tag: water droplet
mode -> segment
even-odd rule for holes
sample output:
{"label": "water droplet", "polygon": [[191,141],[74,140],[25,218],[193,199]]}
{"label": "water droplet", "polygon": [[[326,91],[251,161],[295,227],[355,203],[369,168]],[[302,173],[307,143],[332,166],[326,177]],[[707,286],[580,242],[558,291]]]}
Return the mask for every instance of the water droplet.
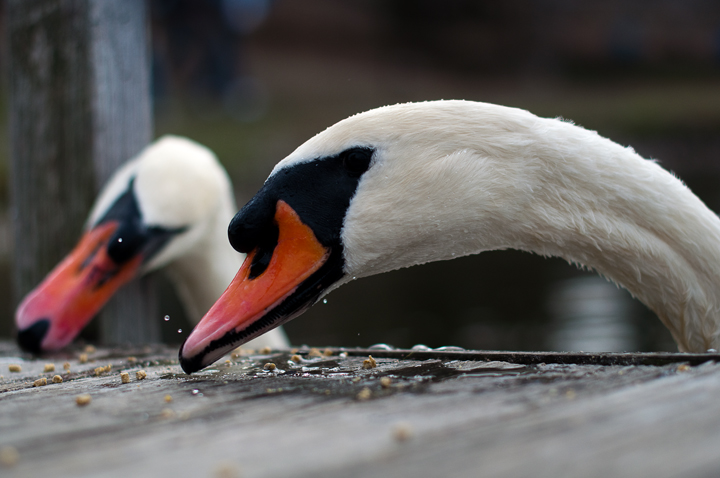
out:
{"label": "water droplet", "polygon": [[323,299],[323,304],[327,304],[328,300],[327,302],[327,299]]}
{"label": "water droplet", "polygon": [[178,329],[178,333],[182,333],[182,329]]}
{"label": "water droplet", "polygon": [[122,243],[123,241],[123,239],[122,238],[118,238],[117,241],[118,243]]}
{"label": "water droplet", "polygon": [[444,346],[434,349],[437,351],[464,351],[465,349],[461,347],[455,346]]}
{"label": "water droplet", "polygon": [[164,317],[164,321],[168,321],[170,320],[170,316],[169,315],[165,315]]}
{"label": "water droplet", "polygon": [[717,353],[717,350],[713,348],[709,348],[711,349],[707,349],[707,353]]}
{"label": "water droplet", "polygon": [[394,350],[394,347],[390,345],[383,343],[380,343],[372,345],[368,348],[371,350]]}
{"label": "water droplet", "polygon": [[192,391],[192,395],[198,395],[200,391],[197,389],[193,389]]}
{"label": "water droplet", "polygon": [[412,347],[411,350],[418,351],[428,351],[432,350],[431,348],[423,344],[417,344]]}

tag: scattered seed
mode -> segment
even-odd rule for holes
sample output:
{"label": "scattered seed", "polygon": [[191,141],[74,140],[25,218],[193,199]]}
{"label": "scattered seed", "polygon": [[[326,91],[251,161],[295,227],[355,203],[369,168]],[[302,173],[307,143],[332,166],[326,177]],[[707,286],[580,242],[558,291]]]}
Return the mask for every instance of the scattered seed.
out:
{"label": "scattered seed", "polygon": [[43,386],[47,385],[47,378],[43,377],[43,378],[38,379],[33,382],[33,386],[36,387]]}
{"label": "scattered seed", "polygon": [[687,364],[682,364],[678,366],[676,370],[678,372],[686,372],[690,370],[692,368]]}
{"label": "scattered seed", "polygon": [[87,345],[84,350],[85,353],[90,354],[94,353],[96,352],[96,348],[92,345]]}
{"label": "scattered seed", "polygon": [[368,387],[364,387],[357,395],[356,398],[361,401],[363,401],[367,400],[371,397],[372,393],[370,389]]}
{"label": "scattered seed", "polygon": [[13,467],[18,463],[20,456],[18,451],[15,447],[11,446],[5,446],[0,449],[0,462],[3,466],[8,467]]}
{"label": "scattered seed", "polygon": [[132,364],[133,364],[137,362],[137,358],[133,356],[131,356],[127,358],[127,361]]}
{"label": "scattered seed", "polygon": [[376,367],[377,363],[375,359],[370,355],[369,354],[368,359],[363,360],[363,369],[371,369]]}
{"label": "scattered seed", "polygon": [[85,406],[91,403],[91,396],[88,394],[82,394],[77,396],[75,400],[77,405],[80,406]]}
{"label": "scattered seed", "polygon": [[109,373],[113,367],[111,366],[113,365],[109,364],[103,367],[98,367],[94,369],[95,375],[99,376],[105,373]]}
{"label": "scattered seed", "polygon": [[21,372],[22,369],[20,365],[16,364],[10,364],[8,368],[10,372]]}
{"label": "scattered seed", "polygon": [[120,374],[121,382],[124,384],[130,383],[130,376],[128,372],[121,372]]}
{"label": "scattered seed", "polygon": [[296,363],[300,363],[302,360],[302,359],[299,355],[295,354],[291,356],[291,360]]}
{"label": "scattered seed", "polygon": [[333,355],[333,351],[331,349],[327,348],[328,349],[325,349],[323,353],[324,353],[325,356],[331,356]]}
{"label": "scattered seed", "polygon": [[55,383],[61,383],[63,382],[63,378],[59,375],[54,375],[52,379],[52,382]]}
{"label": "scattered seed", "polygon": [[276,365],[274,363],[270,362],[269,362],[264,365],[264,370],[268,370],[272,371],[276,369]]}
{"label": "scattered seed", "polygon": [[220,463],[215,469],[213,475],[216,478],[239,478],[241,475],[239,468],[235,464],[229,463]]}
{"label": "scattered seed", "polygon": [[319,349],[315,348],[311,348],[308,354],[309,357],[321,357],[322,355],[322,354]]}
{"label": "scattered seed", "polygon": [[380,384],[382,388],[388,388],[391,386],[392,382],[392,380],[388,377],[382,377],[380,380]]}
{"label": "scattered seed", "polygon": [[88,361],[88,357],[86,353],[81,353],[83,354],[80,354],[78,359],[79,361],[79,363],[83,364],[87,362]]}
{"label": "scattered seed", "polygon": [[70,371],[71,366],[69,362],[65,362],[63,365],[63,369],[66,371]]}
{"label": "scattered seed", "polygon": [[411,426],[407,423],[399,423],[394,426],[392,430],[392,435],[395,440],[399,442],[403,442],[409,440],[413,435],[413,430]]}
{"label": "scattered seed", "polygon": [[271,353],[272,351],[271,347],[267,346],[265,347],[263,347],[260,351],[260,353],[266,355]]}
{"label": "scattered seed", "polygon": [[55,365],[52,363],[48,363],[44,365],[44,372],[54,372],[55,370]]}
{"label": "scattered seed", "polygon": [[146,378],[147,376],[146,372],[143,370],[138,370],[136,373],[136,379],[138,380],[142,380]]}
{"label": "scattered seed", "polygon": [[172,397],[170,396],[172,395],[166,394],[164,398],[165,402],[169,403],[173,401]]}
{"label": "scattered seed", "polygon": [[298,354],[296,353],[300,350],[297,348],[291,348],[290,351],[291,354]]}

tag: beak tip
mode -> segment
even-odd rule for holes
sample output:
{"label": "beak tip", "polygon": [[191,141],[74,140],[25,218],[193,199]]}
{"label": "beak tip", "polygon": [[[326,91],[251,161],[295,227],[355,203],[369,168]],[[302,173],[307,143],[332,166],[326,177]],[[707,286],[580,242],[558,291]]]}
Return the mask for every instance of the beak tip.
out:
{"label": "beak tip", "polygon": [[206,366],[203,363],[203,355],[199,354],[191,357],[185,357],[183,353],[185,342],[180,348],[178,356],[180,365],[182,369],[185,373],[189,375],[200,370]]}
{"label": "beak tip", "polygon": [[197,357],[189,358],[191,359],[186,359],[181,356],[180,359],[180,364],[182,369],[185,373],[189,375],[200,370],[204,367],[201,362]]}
{"label": "beak tip", "polygon": [[43,318],[35,322],[30,326],[24,329],[18,331],[17,338],[17,343],[23,350],[37,355],[42,352],[42,343],[50,327],[50,319]]}

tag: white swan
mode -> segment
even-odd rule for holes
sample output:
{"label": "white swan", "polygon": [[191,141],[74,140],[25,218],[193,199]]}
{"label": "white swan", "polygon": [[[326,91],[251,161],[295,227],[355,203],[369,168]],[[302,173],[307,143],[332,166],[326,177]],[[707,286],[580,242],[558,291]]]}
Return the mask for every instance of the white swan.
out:
{"label": "white swan", "polygon": [[[224,351],[298,315],[327,292],[352,279],[431,261],[450,259],[489,250],[512,248],[560,258],[592,268],[630,291],[654,311],[671,332],[682,352],[720,348],[720,220],[683,183],[655,163],[597,134],[562,120],[539,118],[523,110],[467,101],[437,101],[387,106],[344,119],[306,142],[276,166],[262,189],[234,218],[229,230],[232,245],[250,256],[232,284],[187,339],[180,352],[183,368],[190,373],[216,360]],[[276,277],[272,285],[262,281],[268,274]]]}
{"label": "white swan", "polygon": [[[134,277],[162,267],[166,267],[190,319],[196,321],[209,309],[229,284],[245,257],[230,248],[227,237],[227,224],[236,210],[230,181],[225,171],[210,150],[190,140],[175,136],[163,136],[117,170],[99,195],[87,221],[86,230],[75,249],[23,300],[16,313],[19,344],[27,350],[35,352],[62,348],[72,340],[120,286]],[[279,330],[257,340],[253,346],[287,347],[288,343],[283,331]]]}

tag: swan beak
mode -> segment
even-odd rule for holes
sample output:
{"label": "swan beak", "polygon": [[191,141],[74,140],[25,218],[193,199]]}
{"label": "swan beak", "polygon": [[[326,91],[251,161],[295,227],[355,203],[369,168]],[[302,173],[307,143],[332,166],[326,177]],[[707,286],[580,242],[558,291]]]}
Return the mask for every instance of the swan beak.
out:
{"label": "swan beak", "polygon": [[136,273],[142,263],[142,256],[137,256],[121,264],[116,263],[108,256],[106,245],[119,225],[116,221],[108,221],[85,233],[73,251],[59,264],[48,275],[38,286],[25,297],[16,312],[16,323],[18,330],[18,343],[25,350],[35,353],[59,349],[67,345],[94,316],[119,287],[130,280]]}
{"label": "swan beak", "polygon": [[183,344],[179,352],[180,363],[184,371],[189,374],[206,367],[234,348],[291,319],[301,312],[285,312],[281,309],[273,310],[297,291],[299,285],[320,268],[328,259],[330,251],[319,242],[311,228],[304,224],[298,215],[286,202],[278,200],[274,217],[278,230],[278,239],[267,268],[256,277],[252,277],[251,268],[259,250],[255,249],[249,253],[242,266],[228,288],[201,320]]}

